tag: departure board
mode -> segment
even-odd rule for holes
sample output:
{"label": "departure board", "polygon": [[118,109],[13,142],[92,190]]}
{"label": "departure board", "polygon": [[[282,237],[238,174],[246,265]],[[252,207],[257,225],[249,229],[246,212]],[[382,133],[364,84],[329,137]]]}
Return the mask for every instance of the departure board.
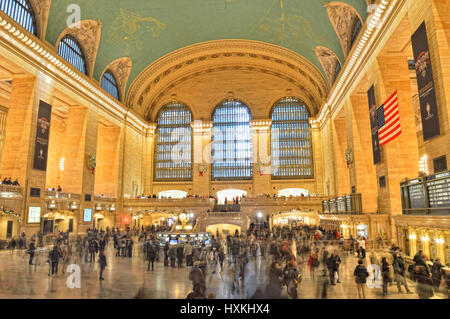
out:
{"label": "departure board", "polygon": [[425,196],[424,187],[423,183],[413,185],[409,186],[409,190],[410,208],[426,208]]}
{"label": "departure board", "polygon": [[427,181],[427,189],[430,207],[434,208],[439,207],[450,207],[450,176],[444,173],[445,174],[439,174],[434,177],[439,178],[431,181]]}
{"label": "departure board", "polygon": [[346,213],[346,201],[345,197],[338,197],[337,200],[337,209],[338,213],[342,213],[342,214]]}

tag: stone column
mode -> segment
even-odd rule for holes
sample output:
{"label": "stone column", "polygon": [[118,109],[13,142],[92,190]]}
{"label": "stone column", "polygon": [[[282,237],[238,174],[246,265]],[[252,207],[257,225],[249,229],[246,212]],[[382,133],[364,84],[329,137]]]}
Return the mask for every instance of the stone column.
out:
{"label": "stone column", "polygon": [[146,194],[153,195],[153,190],[154,168],[155,141],[156,135],[156,123],[150,123],[146,136],[145,140],[144,153],[143,163],[144,167],[144,193]]}
{"label": "stone column", "polygon": [[262,194],[272,194],[271,177],[271,158],[270,154],[271,146],[270,148],[271,138],[271,119],[262,119],[258,120],[252,120],[250,123],[252,131],[253,175],[253,185],[252,189],[254,197]]}
{"label": "stone column", "polygon": [[312,144],[313,152],[314,170],[314,174],[315,186],[314,193],[320,194],[324,194],[324,183],[323,178],[324,180],[323,167],[323,149],[321,141],[321,135],[320,128],[318,124],[315,120],[310,120],[311,126]]}
{"label": "stone column", "polygon": [[[11,92],[2,159],[1,175],[5,177],[18,178],[19,182],[24,189],[24,195],[21,212],[23,229],[13,228],[13,235],[23,230],[30,234],[39,231],[40,224],[27,224],[28,212],[28,206],[41,206],[41,218],[46,212],[45,190],[46,178],[46,171],[34,170],[33,165],[38,113],[40,100],[41,100],[51,105],[53,101],[53,82],[43,76],[34,77],[32,76],[15,76],[13,79]],[[40,189],[40,197],[30,197],[30,188],[36,188]]]}
{"label": "stone column", "polygon": [[348,144],[351,159],[350,168],[350,180],[351,186],[355,186],[356,192],[362,194],[362,202],[363,212],[370,213],[374,213],[378,211],[377,202],[377,180],[375,166],[373,163],[372,148],[372,139],[370,125],[370,119],[367,95],[361,94],[353,94],[346,105],[346,109]]}
{"label": "stone column", "polygon": [[210,121],[195,121],[191,123],[193,131],[193,165],[192,194],[202,196],[208,196],[212,194],[211,185],[211,175],[212,167],[211,169],[212,160],[211,155],[212,129],[213,123]]}

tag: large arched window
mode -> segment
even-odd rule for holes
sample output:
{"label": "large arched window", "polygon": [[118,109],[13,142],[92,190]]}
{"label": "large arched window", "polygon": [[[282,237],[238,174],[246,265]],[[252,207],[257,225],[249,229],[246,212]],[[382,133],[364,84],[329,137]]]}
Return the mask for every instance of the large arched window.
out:
{"label": "large arched window", "polygon": [[61,40],[58,47],[58,54],[67,61],[80,71],[85,74],[87,74],[86,65],[86,61],[81,48],[76,39],[69,35],[65,35]]}
{"label": "large arched window", "polygon": [[242,180],[251,179],[253,175],[252,154],[252,144],[250,123],[251,117],[248,107],[240,101],[230,99],[219,104],[216,108],[213,114],[213,133],[212,156],[212,180]]}
{"label": "large arched window", "polygon": [[101,80],[101,87],[104,89],[114,97],[119,100],[119,91],[117,83],[114,76],[110,71],[106,71],[103,75],[102,79]]}
{"label": "large arched window", "polygon": [[164,106],[159,113],[157,120],[156,141],[155,150],[154,179],[157,181],[164,181],[171,180],[175,181],[192,180],[192,129],[190,124],[192,120],[192,115],[189,109],[184,105],[178,102],[174,102]]}
{"label": "large arched window", "polygon": [[271,144],[271,159],[272,179],[297,178],[313,178],[313,161],[309,117],[309,113],[307,107],[297,99],[288,97],[280,100],[273,106],[271,117],[272,121]]}
{"label": "large arched window", "polygon": [[30,4],[27,0],[0,0],[0,10],[7,14],[9,16],[32,34],[37,35],[37,30],[35,17],[32,8]]}

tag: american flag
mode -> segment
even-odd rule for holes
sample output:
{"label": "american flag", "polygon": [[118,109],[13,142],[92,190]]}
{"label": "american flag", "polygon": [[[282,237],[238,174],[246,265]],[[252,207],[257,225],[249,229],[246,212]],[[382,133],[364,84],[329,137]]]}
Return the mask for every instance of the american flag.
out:
{"label": "american flag", "polygon": [[385,145],[397,137],[402,133],[401,128],[399,115],[398,100],[397,90],[384,104],[377,109],[377,118],[379,134],[379,138],[380,146]]}

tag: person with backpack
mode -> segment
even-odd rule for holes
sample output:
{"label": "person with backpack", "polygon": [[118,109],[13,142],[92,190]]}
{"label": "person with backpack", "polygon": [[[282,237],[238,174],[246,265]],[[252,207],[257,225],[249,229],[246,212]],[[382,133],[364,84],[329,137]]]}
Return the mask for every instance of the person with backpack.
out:
{"label": "person with backpack", "polygon": [[417,288],[416,286],[417,295],[418,293],[420,299],[428,299],[434,296],[433,287],[433,281],[428,274],[426,269],[425,266],[421,265],[416,265],[415,269],[416,273],[415,277],[417,282]]}
{"label": "person with backpack", "polygon": [[366,267],[363,265],[363,261],[364,260],[360,259],[358,260],[358,264],[356,267],[354,271],[355,280],[357,287],[358,295],[359,299],[364,299],[366,298],[365,291],[365,286],[367,281],[367,277],[369,277],[369,274]]}
{"label": "person with backpack", "polygon": [[298,293],[297,291],[298,285],[301,281],[301,275],[299,271],[296,266],[295,260],[290,260],[292,261],[288,262],[287,267],[285,273],[285,283],[287,288],[287,292],[289,296],[293,299],[297,299],[298,297]]}
{"label": "person with backpack", "polygon": [[49,259],[51,263],[51,275],[57,275],[58,271],[58,267],[59,259],[62,257],[59,249],[58,246],[55,245],[49,254]]}
{"label": "person with backpack", "polygon": [[148,267],[147,269],[149,272],[150,268],[150,264],[153,272],[154,270],[154,263],[156,255],[156,252],[154,247],[150,241],[147,245],[147,249],[146,253],[148,262]]}

